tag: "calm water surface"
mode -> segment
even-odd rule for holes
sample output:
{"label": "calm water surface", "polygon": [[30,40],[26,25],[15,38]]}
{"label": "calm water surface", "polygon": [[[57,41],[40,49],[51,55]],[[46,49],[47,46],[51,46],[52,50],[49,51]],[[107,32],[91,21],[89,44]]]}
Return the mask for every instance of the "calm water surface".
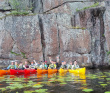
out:
{"label": "calm water surface", "polygon": [[0,76],[0,93],[108,93],[106,92],[110,93],[110,71],[108,70],[102,70],[104,71],[98,70],[87,70],[85,75],[69,73],[70,72],[62,74],[57,73],[53,74],[48,74],[38,75],[36,74],[24,76],[23,75],[19,76],[14,76],[8,75],[4,76]]}

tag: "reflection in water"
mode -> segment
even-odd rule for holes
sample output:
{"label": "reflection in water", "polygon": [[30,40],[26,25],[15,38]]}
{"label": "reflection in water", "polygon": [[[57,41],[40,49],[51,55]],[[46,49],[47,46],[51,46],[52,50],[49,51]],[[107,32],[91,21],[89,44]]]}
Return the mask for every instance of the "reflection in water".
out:
{"label": "reflection in water", "polygon": [[71,76],[75,79],[73,80],[77,83],[81,82],[79,83],[86,84],[86,78],[85,74],[79,74],[71,73]]}
{"label": "reflection in water", "polygon": [[[68,73],[62,73],[44,74],[36,74],[22,75],[16,76],[12,75],[8,75],[0,76],[0,91],[2,91],[2,93],[8,93],[10,90],[10,93],[16,93],[18,90],[18,93],[24,93],[24,91],[31,91],[35,92],[37,90],[42,92],[39,93],[46,93],[44,92],[47,91],[50,93],[72,93],[74,90],[74,93],[86,93],[83,91],[90,91],[91,88],[93,91],[93,93],[104,93],[106,91],[110,91],[109,86],[110,88],[110,75],[109,70],[105,71],[101,72],[103,71],[95,70],[96,71],[90,70],[92,71],[87,71],[87,74],[77,74],[66,72]],[[43,90],[39,90],[40,89],[44,89]],[[49,90],[46,90],[47,89]],[[84,90],[85,89],[87,90]]]}

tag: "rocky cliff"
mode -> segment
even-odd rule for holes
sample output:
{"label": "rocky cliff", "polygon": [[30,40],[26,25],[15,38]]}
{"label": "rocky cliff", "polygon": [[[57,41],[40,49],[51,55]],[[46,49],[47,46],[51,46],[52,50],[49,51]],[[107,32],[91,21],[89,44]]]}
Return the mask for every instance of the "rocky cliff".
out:
{"label": "rocky cliff", "polygon": [[[60,61],[64,60],[68,62],[70,61],[77,60],[80,65],[85,66],[96,66],[96,67],[100,65],[102,66],[109,65],[109,58],[110,58],[107,54],[110,50],[110,1],[108,0],[27,0],[26,6],[28,6],[31,2],[33,6],[32,13],[37,13],[37,14],[29,16],[17,16],[9,15],[7,16],[13,8],[9,3],[9,2],[4,0],[0,0],[0,54],[0,63],[5,64],[9,63],[11,59],[12,60],[14,59],[21,60],[26,59],[30,60],[33,59],[41,61],[44,60],[49,60],[48,58],[49,56],[53,58],[53,60],[56,56],[60,56]],[[92,6],[97,2],[100,3],[96,6]]]}

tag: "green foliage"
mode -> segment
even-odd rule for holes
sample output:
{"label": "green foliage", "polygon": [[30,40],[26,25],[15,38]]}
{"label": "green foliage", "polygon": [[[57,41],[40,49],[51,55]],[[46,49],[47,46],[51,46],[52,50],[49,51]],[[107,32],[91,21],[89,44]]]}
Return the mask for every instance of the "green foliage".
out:
{"label": "green foliage", "polygon": [[83,89],[82,91],[86,92],[90,92],[94,90],[92,89]]}
{"label": "green foliage", "polygon": [[85,27],[81,27],[77,26],[73,27],[66,26],[67,28],[74,29],[80,29],[85,30],[86,28]]}
{"label": "green foliage", "polygon": [[99,84],[104,87],[108,85],[106,84]]}
{"label": "green foliage", "polygon": [[22,15],[28,15],[30,13],[26,11],[24,12],[12,11],[11,10],[11,15],[19,15],[17,16]]}
{"label": "green foliage", "polygon": [[28,15],[29,14],[29,10],[30,11],[33,9],[32,4],[29,4],[29,6],[26,0],[9,0],[10,6],[11,4],[12,9],[13,9],[15,10],[10,13],[13,15]]}
{"label": "green foliage", "polygon": [[104,36],[106,35],[102,34],[103,37],[106,37]]}
{"label": "green foliage", "polygon": [[40,93],[47,93],[45,92],[49,89],[37,89],[39,90],[35,90],[35,92]]}
{"label": "green foliage", "polygon": [[10,53],[15,55],[18,56],[23,56],[21,57],[26,58],[25,53],[21,52],[21,54],[17,54],[17,53],[11,51]]}
{"label": "green foliage", "polygon": [[87,28],[81,27],[75,26],[77,27],[71,27],[74,29],[80,29],[85,30]]}
{"label": "green foliage", "polygon": [[17,56],[19,56],[21,55],[11,51],[11,54],[13,54]]}
{"label": "green foliage", "polygon": [[107,54],[108,56],[110,53],[110,51],[108,51]]}
{"label": "green foliage", "polygon": [[79,11],[85,10],[90,8],[99,6],[99,2],[96,3],[90,6],[82,8],[83,9],[77,9],[79,8],[76,9],[77,13]]}
{"label": "green foliage", "polygon": [[21,52],[22,57],[25,58],[26,58],[25,53]]}
{"label": "green foliage", "polygon": [[110,91],[105,91],[107,92],[103,92],[106,93],[110,93]]}
{"label": "green foliage", "polygon": [[14,9],[18,11],[20,10],[19,5],[20,7],[20,4],[18,0],[10,0],[9,2],[13,8]]}

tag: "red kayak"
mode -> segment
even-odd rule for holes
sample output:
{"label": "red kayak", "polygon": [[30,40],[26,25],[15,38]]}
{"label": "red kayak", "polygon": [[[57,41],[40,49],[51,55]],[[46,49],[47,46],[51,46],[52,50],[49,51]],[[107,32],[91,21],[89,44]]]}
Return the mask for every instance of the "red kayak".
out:
{"label": "red kayak", "polygon": [[24,72],[26,74],[35,74],[37,71],[38,70],[32,69],[25,69]]}
{"label": "red kayak", "polygon": [[27,69],[23,70],[17,69],[18,70],[12,69],[10,69],[10,74],[12,75],[16,75],[29,74],[35,74],[37,71],[34,69]]}
{"label": "red kayak", "polygon": [[24,70],[20,70],[10,69],[10,74],[13,75],[20,75],[24,74]]}

